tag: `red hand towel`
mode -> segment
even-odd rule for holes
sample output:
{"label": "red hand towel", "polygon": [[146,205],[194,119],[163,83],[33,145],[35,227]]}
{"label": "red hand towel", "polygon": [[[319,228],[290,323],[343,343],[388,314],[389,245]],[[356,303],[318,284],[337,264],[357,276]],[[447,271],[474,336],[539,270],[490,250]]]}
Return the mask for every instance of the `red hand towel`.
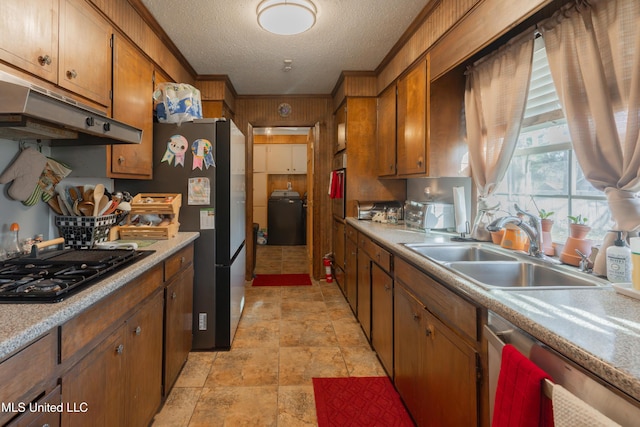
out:
{"label": "red hand towel", "polygon": [[336,171],[332,171],[330,181],[330,191],[329,195],[331,199],[337,198],[336,197],[337,191],[339,183],[338,180],[338,175]]}
{"label": "red hand towel", "polygon": [[529,427],[552,426],[551,402],[543,395],[542,386],[543,379],[551,379],[544,371],[524,356],[512,345],[506,344],[502,351],[502,359],[495,400],[492,427]]}
{"label": "red hand towel", "polygon": [[340,199],[344,197],[343,193],[344,183],[344,173],[337,173],[338,181],[338,185],[336,193],[336,198]]}

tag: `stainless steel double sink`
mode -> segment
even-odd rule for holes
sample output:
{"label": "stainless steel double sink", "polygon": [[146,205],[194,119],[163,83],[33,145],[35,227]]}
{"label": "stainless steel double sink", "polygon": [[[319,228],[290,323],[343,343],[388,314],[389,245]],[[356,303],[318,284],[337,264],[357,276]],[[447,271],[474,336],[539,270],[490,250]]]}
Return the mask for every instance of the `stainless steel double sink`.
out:
{"label": "stainless steel double sink", "polygon": [[508,290],[541,289],[565,289],[606,287],[609,283],[600,279],[580,273],[533,258],[523,254],[512,253],[480,243],[443,245],[441,244],[405,243],[404,246],[416,253],[430,260],[446,267],[482,287],[489,290],[494,289]]}

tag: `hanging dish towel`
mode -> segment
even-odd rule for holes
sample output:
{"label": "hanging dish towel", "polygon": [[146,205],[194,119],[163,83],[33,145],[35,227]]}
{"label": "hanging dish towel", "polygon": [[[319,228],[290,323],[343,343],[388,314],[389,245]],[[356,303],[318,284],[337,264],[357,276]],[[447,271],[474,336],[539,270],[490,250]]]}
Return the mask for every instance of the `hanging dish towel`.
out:
{"label": "hanging dish towel", "polygon": [[561,386],[554,384],[552,397],[554,422],[556,427],[621,427],[616,423],[577,397]]}
{"label": "hanging dish towel", "polygon": [[526,427],[553,426],[551,401],[543,395],[542,384],[544,379],[551,379],[544,371],[524,356],[512,345],[507,344],[503,347],[502,354],[501,366],[496,393],[492,427]]}

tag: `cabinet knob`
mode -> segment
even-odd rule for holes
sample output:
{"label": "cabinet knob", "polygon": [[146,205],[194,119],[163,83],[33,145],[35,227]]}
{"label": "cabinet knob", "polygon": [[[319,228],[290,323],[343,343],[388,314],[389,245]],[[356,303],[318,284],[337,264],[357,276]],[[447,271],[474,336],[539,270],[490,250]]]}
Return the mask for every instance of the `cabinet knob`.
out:
{"label": "cabinet knob", "polygon": [[391,292],[391,286],[387,284],[385,284],[384,287],[385,291],[389,292],[390,290]]}
{"label": "cabinet knob", "polygon": [[186,261],[186,259],[183,255],[180,259],[180,264],[184,264]]}
{"label": "cabinet knob", "polygon": [[118,164],[123,165],[125,161],[125,157],[123,156],[119,156],[117,162],[118,160]]}
{"label": "cabinet knob", "polygon": [[41,426],[43,427],[50,427],[50,424],[48,423],[46,423]]}
{"label": "cabinet knob", "polygon": [[38,61],[41,66],[48,65],[50,65],[52,61],[50,56],[48,55],[43,55],[45,56],[40,55],[38,58]]}
{"label": "cabinet knob", "polygon": [[72,69],[66,72],[66,75],[68,79],[75,79],[77,77],[77,73],[76,70]]}
{"label": "cabinet knob", "polygon": [[116,347],[116,353],[118,354],[122,354],[124,350],[124,346],[125,345],[121,344]]}
{"label": "cabinet knob", "polygon": [[393,165],[389,165],[389,171],[393,171]]}
{"label": "cabinet knob", "polygon": [[423,164],[423,157],[419,157],[417,161],[417,166],[422,166]]}
{"label": "cabinet knob", "polygon": [[175,291],[173,292],[172,293],[171,298],[175,300],[177,297],[177,295]]}
{"label": "cabinet knob", "polygon": [[432,326],[428,326],[425,330],[425,334],[427,337],[431,337],[433,334],[433,328]]}
{"label": "cabinet knob", "polygon": [[134,331],[136,335],[140,336],[139,335],[141,334],[141,327],[139,326],[137,326]]}
{"label": "cabinet knob", "polygon": [[414,312],[413,315],[413,319],[417,321],[417,320],[421,319],[420,318],[419,314]]}

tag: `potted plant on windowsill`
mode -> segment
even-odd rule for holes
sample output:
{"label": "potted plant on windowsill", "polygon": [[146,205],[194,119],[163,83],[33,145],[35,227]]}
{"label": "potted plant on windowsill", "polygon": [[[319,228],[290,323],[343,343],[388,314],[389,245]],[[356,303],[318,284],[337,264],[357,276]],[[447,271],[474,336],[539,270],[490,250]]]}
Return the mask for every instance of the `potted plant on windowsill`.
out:
{"label": "potted plant on windowsill", "polygon": [[588,218],[584,217],[583,218],[581,214],[577,216],[568,216],[569,222],[569,227],[570,237],[577,239],[584,239],[588,233],[592,228],[586,225]]}
{"label": "potted plant on windowsill", "polygon": [[569,236],[565,244],[563,251],[560,256],[560,261],[567,264],[577,266],[579,265],[581,258],[576,251],[578,251],[587,256],[589,256],[591,251],[591,240],[584,239],[592,227],[586,225],[588,219],[579,215],[577,216],[568,216],[569,222]]}
{"label": "potted plant on windowsill", "polygon": [[550,256],[555,255],[555,249],[554,249],[551,235],[551,231],[554,221],[550,217],[555,213],[552,211],[549,212],[543,209],[539,209],[538,212],[541,223],[542,235],[542,249],[544,254]]}

